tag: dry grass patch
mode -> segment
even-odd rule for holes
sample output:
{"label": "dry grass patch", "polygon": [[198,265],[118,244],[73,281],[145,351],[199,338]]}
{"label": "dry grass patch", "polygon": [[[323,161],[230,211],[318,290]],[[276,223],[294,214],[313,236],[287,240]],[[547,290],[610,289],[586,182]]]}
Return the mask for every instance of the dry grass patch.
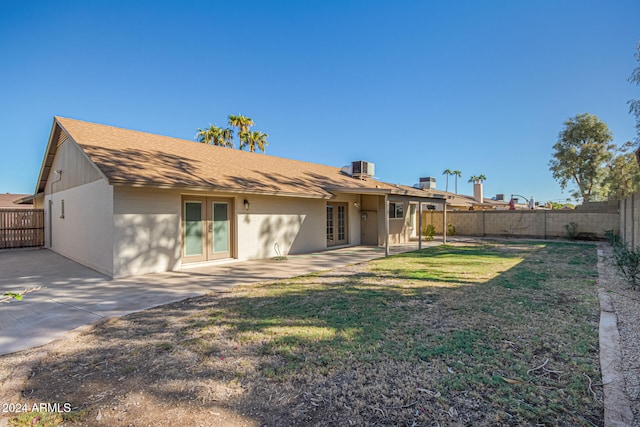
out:
{"label": "dry grass patch", "polygon": [[599,313],[596,291],[596,247],[572,243],[497,242],[430,248],[326,273],[237,288],[232,293],[196,298],[108,321],[41,361],[24,387],[24,401],[68,401],[83,413],[75,418],[91,425],[319,425],[478,426],[512,425],[602,426],[602,408],[599,381],[597,321]]}

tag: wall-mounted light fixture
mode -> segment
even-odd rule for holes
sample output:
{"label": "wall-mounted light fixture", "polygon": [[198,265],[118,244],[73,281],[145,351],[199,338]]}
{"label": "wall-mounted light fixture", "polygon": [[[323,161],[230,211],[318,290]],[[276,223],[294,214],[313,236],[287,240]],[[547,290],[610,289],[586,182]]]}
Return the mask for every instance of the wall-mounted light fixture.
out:
{"label": "wall-mounted light fixture", "polygon": [[246,199],[245,198],[243,202],[245,210],[249,211],[250,204],[248,200]]}
{"label": "wall-mounted light fixture", "polygon": [[354,206],[357,210],[360,206],[360,203],[358,202],[354,202]]}

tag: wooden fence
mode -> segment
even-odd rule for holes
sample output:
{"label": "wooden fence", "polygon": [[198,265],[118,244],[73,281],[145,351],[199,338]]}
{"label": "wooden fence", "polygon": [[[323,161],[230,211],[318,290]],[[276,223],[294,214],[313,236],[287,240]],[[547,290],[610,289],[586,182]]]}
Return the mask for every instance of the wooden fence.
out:
{"label": "wooden fence", "polygon": [[0,209],[0,249],[29,247],[44,246],[44,209]]}

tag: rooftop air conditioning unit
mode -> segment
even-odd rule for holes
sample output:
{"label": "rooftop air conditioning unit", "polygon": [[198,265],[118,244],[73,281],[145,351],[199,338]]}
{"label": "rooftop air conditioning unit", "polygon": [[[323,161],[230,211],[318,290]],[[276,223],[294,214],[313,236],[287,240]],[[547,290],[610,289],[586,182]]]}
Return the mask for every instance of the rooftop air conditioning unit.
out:
{"label": "rooftop air conditioning unit", "polygon": [[419,188],[424,189],[435,189],[436,187],[436,179],[432,177],[423,177],[419,178]]}
{"label": "rooftop air conditioning unit", "polygon": [[356,178],[360,178],[360,179],[373,177],[375,172],[375,166],[373,163],[365,161],[353,161],[352,164],[352,176]]}

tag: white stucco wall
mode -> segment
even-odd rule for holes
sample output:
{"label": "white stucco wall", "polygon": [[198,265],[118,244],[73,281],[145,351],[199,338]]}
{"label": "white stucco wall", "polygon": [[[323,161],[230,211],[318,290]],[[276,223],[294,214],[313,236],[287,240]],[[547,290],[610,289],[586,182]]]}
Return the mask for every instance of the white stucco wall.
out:
{"label": "white stucco wall", "polygon": [[[277,247],[281,255],[305,253],[327,249],[326,232],[326,200],[299,198],[246,195],[240,195],[236,197],[237,227],[237,259],[258,259],[278,256]],[[348,244],[353,245],[360,244],[360,223],[359,210],[354,207],[354,203],[359,201],[359,195],[343,195],[331,201],[348,203],[348,210],[349,222],[348,226],[349,240]],[[243,203],[244,199],[248,200],[250,204],[249,211],[245,210]]]}
{"label": "white stucco wall", "polygon": [[[141,189],[115,186],[114,190],[113,225],[113,276],[117,277],[178,269],[182,266],[181,251],[182,193],[177,191]],[[241,260],[270,258],[279,254],[284,255],[309,252],[326,249],[326,200],[237,194],[195,194],[199,197],[230,198],[235,200],[234,206],[236,223],[231,235],[235,252],[231,255]],[[348,195],[335,200],[349,203],[349,244],[360,244],[360,230],[359,211],[352,205],[360,197]],[[244,199],[249,200],[249,211],[244,208]]]}
{"label": "white stucco wall", "polygon": [[121,277],[133,275],[174,270],[180,266],[181,246],[181,196],[179,192],[125,187],[114,187],[114,194],[113,227],[114,239],[113,253],[114,265],[114,277]]}
{"label": "white stucco wall", "polygon": [[[326,215],[325,211],[326,201],[315,199],[307,199],[284,197],[252,196],[238,196],[236,205],[237,219],[237,259],[254,259],[269,258],[277,255],[277,247],[281,255],[309,252],[326,248]],[[250,203],[249,211],[245,210],[243,202],[246,198]]]}
{"label": "white stucco wall", "polygon": [[[409,198],[398,196],[389,196],[389,203],[403,203],[403,218],[389,218],[389,244],[398,244],[410,242],[412,232],[413,224],[411,224],[410,211],[411,199]],[[416,219],[418,214],[417,211],[417,203],[416,206]]]}
{"label": "white stucco wall", "polygon": [[[45,227],[46,245],[56,252],[105,274],[111,276],[113,271],[113,221],[112,217],[113,207],[113,187],[109,186],[103,179],[50,194],[45,195]],[[63,199],[64,201],[64,218],[61,218]]]}

